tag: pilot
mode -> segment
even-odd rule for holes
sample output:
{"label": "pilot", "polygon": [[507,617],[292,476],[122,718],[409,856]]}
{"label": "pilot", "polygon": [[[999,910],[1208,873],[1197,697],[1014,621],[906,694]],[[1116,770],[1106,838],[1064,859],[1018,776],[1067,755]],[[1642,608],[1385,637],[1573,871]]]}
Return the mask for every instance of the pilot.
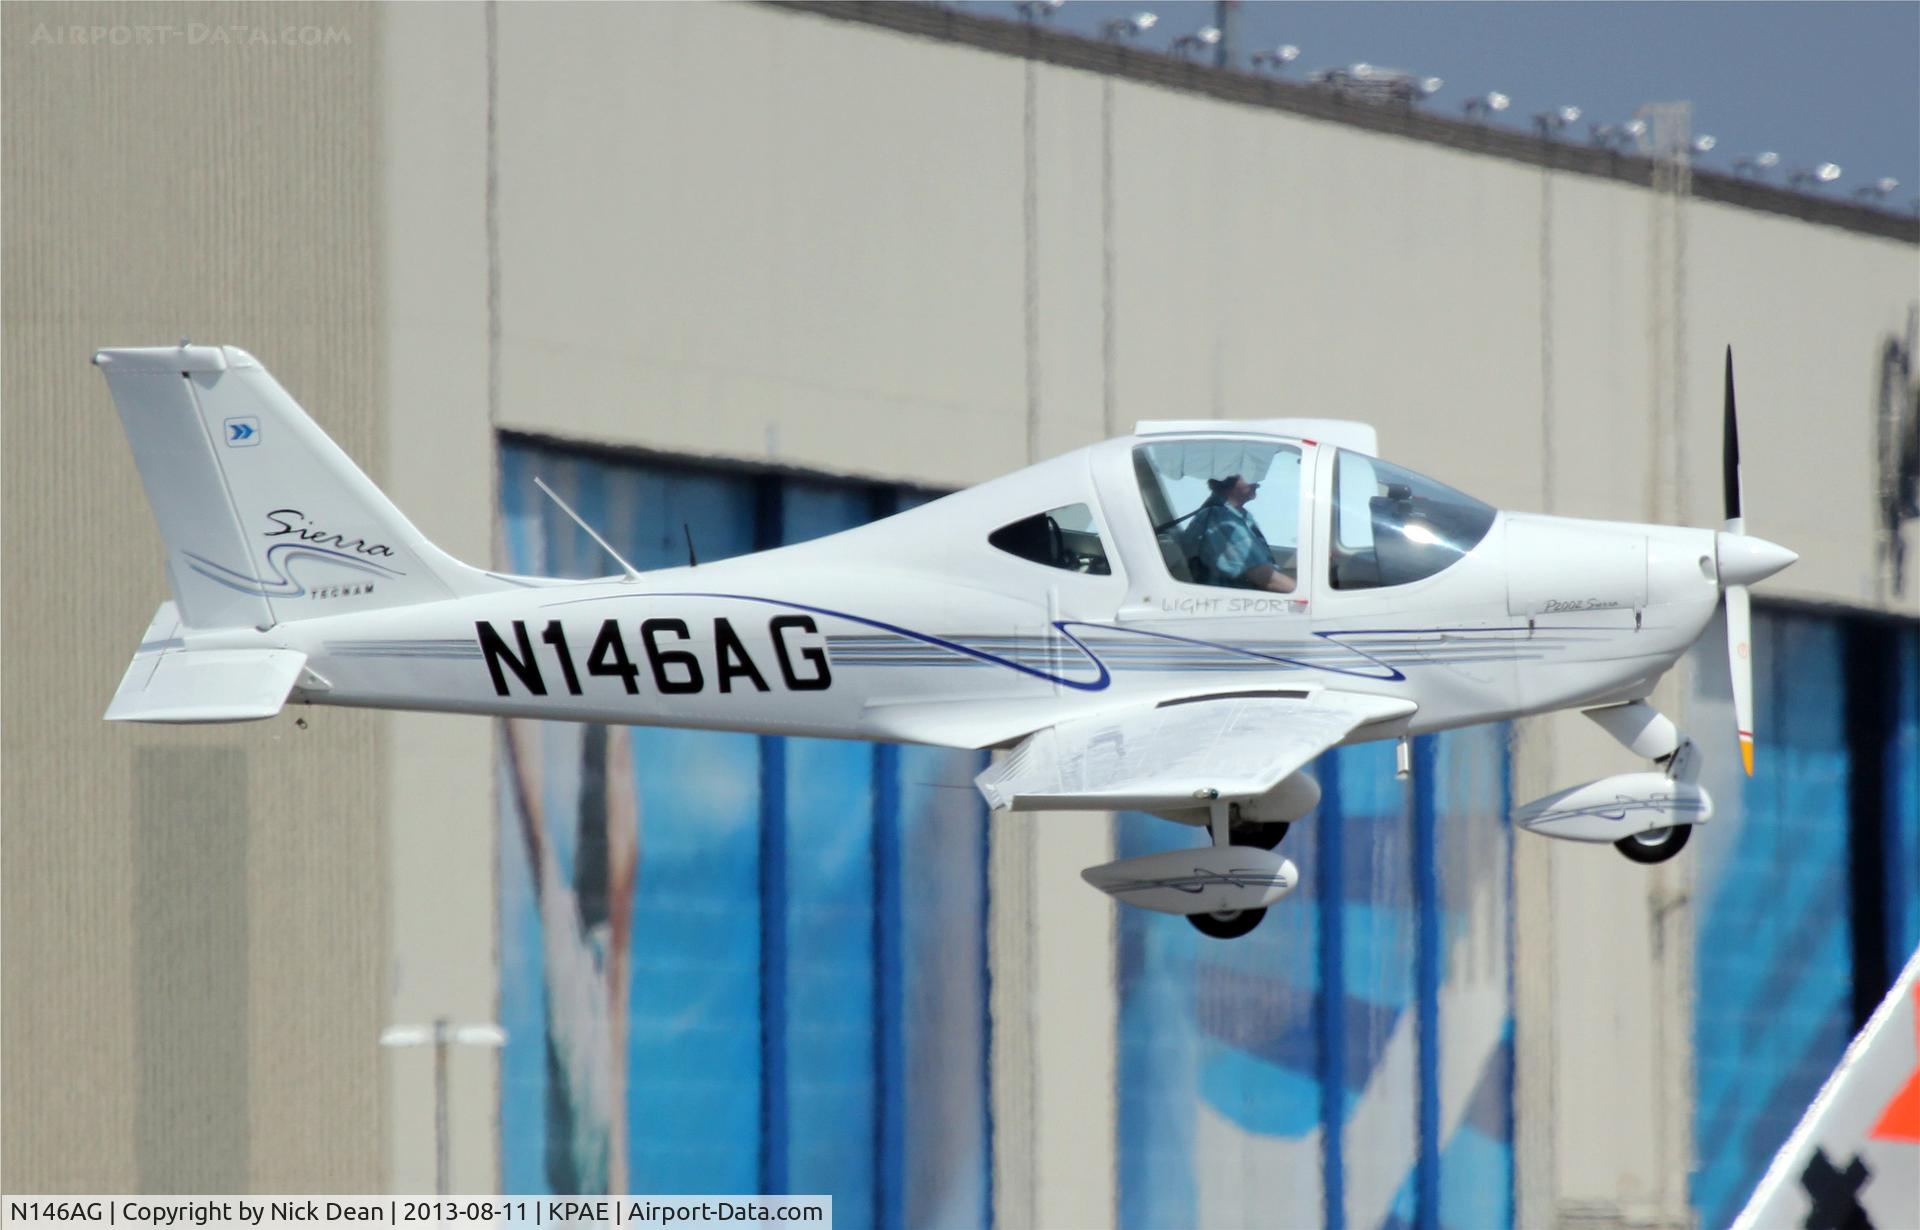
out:
{"label": "pilot", "polygon": [[1294,592],[1297,580],[1274,566],[1272,551],[1256,520],[1244,508],[1257,494],[1260,486],[1237,474],[1207,481],[1212,494],[1194,521],[1193,553],[1207,573],[1209,583],[1284,593]]}

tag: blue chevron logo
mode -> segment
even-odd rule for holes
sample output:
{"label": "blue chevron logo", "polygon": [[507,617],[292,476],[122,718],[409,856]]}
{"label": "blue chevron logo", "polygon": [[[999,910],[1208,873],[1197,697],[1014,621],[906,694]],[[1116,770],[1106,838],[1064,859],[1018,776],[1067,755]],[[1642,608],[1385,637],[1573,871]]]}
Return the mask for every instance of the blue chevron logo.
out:
{"label": "blue chevron logo", "polygon": [[228,447],[242,447],[257,446],[260,441],[259,420],[255,417],[247,417],[227,418],[224,423],[226,430],[226,443]]}

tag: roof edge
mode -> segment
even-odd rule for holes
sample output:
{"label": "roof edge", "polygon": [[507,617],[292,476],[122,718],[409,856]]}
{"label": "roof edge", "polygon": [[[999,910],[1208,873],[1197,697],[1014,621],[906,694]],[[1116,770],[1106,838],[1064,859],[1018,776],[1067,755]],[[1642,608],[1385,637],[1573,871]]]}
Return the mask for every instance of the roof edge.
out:
{"label": "roof edge", "polygon": [[[1259,76],[1029,24],[971,15],[934,3],[899,0],[761,0],[771,8],[820,16],[1134,81],[1547,168],[1651,188],[1656,164],[1645,156],[1550,140],[1533,134],[1456,119],[1402,105],[1363,102],[1302,82]],[[1713,171],[1695,170],[1691,175],[1692,197],[1920,246],[1920,217],[1764,184]]]}

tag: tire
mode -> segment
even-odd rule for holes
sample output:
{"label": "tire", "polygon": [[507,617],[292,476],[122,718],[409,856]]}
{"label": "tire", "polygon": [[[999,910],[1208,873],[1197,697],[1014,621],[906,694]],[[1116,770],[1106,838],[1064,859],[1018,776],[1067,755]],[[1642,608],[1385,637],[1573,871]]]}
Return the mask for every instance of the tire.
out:
{"label": "tire", "polygon": [[1688,842],[1693,825],[1676,825],[1663,829],[1656,829],[1622,839],[1614,843],[1623,855],[1634,862],[1648,865],[1662,863],[1678,855]]}
{"label": "tire", "polygon": [[1291,822],[1260,822],[1245,821],[1232,824],[1229,830],[1230,844],[1237,846],[1246,846],[1270,851],[1277,847],[1289,832]]}
{"label": "tire", "polygon": [[1265,908],[1229,912],[1225,915],[1205,914],[1186,915],[1188,922],[1204,935],[1217,939],[1232,939],[1247,935],[1257,927],[1267,913]]}

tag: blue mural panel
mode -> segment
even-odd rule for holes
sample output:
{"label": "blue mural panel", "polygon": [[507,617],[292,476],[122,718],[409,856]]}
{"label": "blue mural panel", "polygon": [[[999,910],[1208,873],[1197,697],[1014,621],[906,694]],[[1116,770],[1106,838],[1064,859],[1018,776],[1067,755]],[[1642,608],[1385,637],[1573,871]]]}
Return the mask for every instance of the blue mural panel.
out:
{"label": "blue mural panel", "polygon": [[883,1222],[933,1230],[970,1230],[992,1224],[989,1100],[989,1029],[986,931],[981,925],[988,905],[987,855],[980,801],[971,779],[985,766],[982,754],[921,747],[903,747],[893,750],[891,769],[897,784],[898,828],[885,881],[900,890],[889,911],[898,915],[897,946],[885,952],[882,967],[897,992],[882,1003],[893,1025],[881,1035],[888,1042],[891,1096],[880,1128],[891,1143],[883,1150],[882,1193]]}
{"label": "blue mural panel", "polygon": [[[874,1139],[877,1131],[881,1034],[876,1015],[875,749],[869,744],[823,739],[767,739],[784,757],[784,894],[784,1114],[785,1165],[774,1171],[772,1185],[797,1192],[830,1191],[848,1207],[850,1225],[868,1224],[876,1200]],[[857,525],[868,519],[866,490],[811,483],[785,484],[779,493],[782,542],[803,541]],[[837,1125],[831,1133],[812,1130],[824,1122]]]}
{"label": "blue mural panel", "polygon": [[1853,758],[1847,740],[1842,628],[1838,621],[1763,609],[1754,618],[1755,695],[1760,737],[1754,777],[1741,786],[1735,814],[1705,826],[1700,835],[1696,968],[1695,1052],[1696,1074],[1694,1204],[1704,1224],[1721,1225],[1731,1220],[1843,1051],[1852,1034],[1853,948],[1850,901],[1848,787]]}
{"label": "blue mural panel", "polygon": [[1889,972],[1900,970],[1908,956],[1920,950],[1920,627],[1908,626],[1894,632],[1894,660],[1889,664],[1894,692],[1894,722],[1886,734],[1886,747],[1882,761],[1887,850],[1883,859]]}
{"label": "blue mural panel", "polygon": [[1437,1147],[1437,1223],[1451,1230],[1513,1224],[1512,1088],[1511,836],[1506,753],[1510,731],[1504,724],[1447,732],[1431,739],[1432,753],[1421,760],[1421,772],[1431,775],[1438,916],[1432,934],[1437,959],[1436,1042],[1429,1095],[1437,1099],[1432,1115]]}
{"label": "blue mural panel", "polygon": [[1411,1217],[1404,1194],[1417,1158],[1418,1044],[1414,1015],[1417,928],[1413,807],[1407,784],[1396,778],[1396,755],[1391,742],[1341,749],[1334,758],[1339,772],[1338,798],[1343,822],[1343,968],[1346,1061],[1343,1075],[1345,1198],[1348,1225],[1377,1226],[1389,1208]]}
{"label": "blue mural panel", "polygon": [[[970,784],[981,754],[659,729],[502,722],[500,773],[501,1014],[511,1036],[502,1060],[503,1186],[514,1192],[831,1192],[838,1225],[982,1226],[991,1222],[984,808]],[[836,532],[919,495],[872,485],[756,476],[599,456],[514,438],[502,443],[501,558],[511,571],[577,577],[613,574],[618,566],[532,485],[539,475],[639,568],[685,563],[690,536],[702,562]]]}
{"label": "blue mural panel", "polygon": [[[1119,1207],[1122,1226],[1499,1226],[1511,1225],[1511,1034],[1506,742],[1503,729],[1426,740],[1413,784],[1397,780],[1391,743],[1341,749],[1321,757],[1313,769],[1325,792],[1316,814],[1295,825],[1281,849],[1304,869],[1302,883],[1250,937],[1225,943],[1200,937],[1183,919],[1120,910]],[[1205,834],[1152,817],[1122,815],[1117,842],[1122,857],[1201,844]]]}

